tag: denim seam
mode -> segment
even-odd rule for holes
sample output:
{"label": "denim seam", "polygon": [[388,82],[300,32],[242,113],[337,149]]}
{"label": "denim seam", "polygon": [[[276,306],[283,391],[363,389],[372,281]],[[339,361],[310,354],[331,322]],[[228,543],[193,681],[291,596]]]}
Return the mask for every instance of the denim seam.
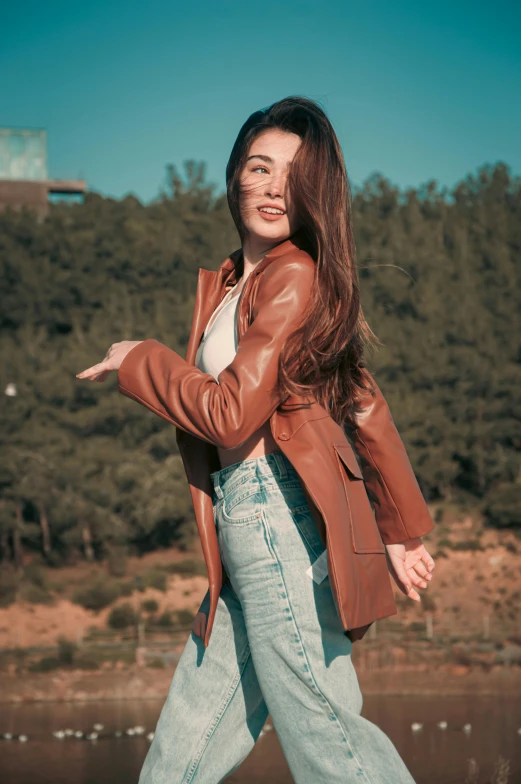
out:
{"label": "denim seam", "polygon": [[275,551],[272,544],[268,529],[269,527],[263,510],[263,519],[267,536],[270,542],[271,548],[276,559],[281,579],[284,585],[286,596],[286,600],[290,608],[292,621],[300,642],[301,649],[304,655],[310,676],[311,676],[314,688],[323,701],[328,707],[331,713],[334,717],[347,743],[348,747],[353,755],[353,760],[358,764],[359,769],[363,771],[364,777],[369,784],[372,784],[356,755],[351,743],[343,726],[328,700],[318,686],[310,665],[310,661],[307,655],[302,639],[298,625],[296,622],[287,587],[284,577],[282,566],[280,560]]}
{"label": "denim seam", "polygon": [[287,479],[282,482],[262,482],[265,486],[280,490],[282,492],[286,489],[302,489],[302,484],[298,481],[291,479]]}
{"label": "denim seam", "polygon": [[233,527],[238,527],[250,525],[256,521],[260,518],[260,512],[256,512],[249,516],[238,518],[229,517],[223,505],[221,508],[221,512],[222,518],[227,524]]}
{"label": "denim seam", "polygon": [[237,672],[230,685],[220,708],[217,712],[204,737],[199,750],[193,758],[189,769],[183,780],[182,784],[190,784],[193,780],[204,753],[234,695],[241,680],[242,675],[251,655],[249,644],[246,648],[247,653],[242,662],[240,662]]}
{"label": "denim seam", "polygon": [[[257,487],[246,492],[241,495],[230,498],[229,496],[225,496],[223,499],[224,502],[223,507],[225,514],[231,521],[235,519],[229,514],[234,509],[241,503],[247,500],[253,496],[258,494],[258,487]],[[248,519],[252,516],[247,516],[249,517],[237,518],[237,520]],[[227,505],[226,502],[227,499],[232,501],[231,505]],[[258,512],[253,515],[258,517]]]}
{"label": "denim seam", "polygon": [[[276,562],[280,572],[280,565],[279,560],[274,549],[272,540],[269,531],[269,527],[267,523],[265,514],[263,509],[262,509],[260,518],[263,522],[263,526],[262,526],[268,549],[273,558]],[[267,496],[267,495],[263,487],[262,492],[265,500]],[[263,505],[263,507],[266,502],[266,500]]]}
{"label": "denim seam", "polygon": [[309,506],[308,504],[304,504],[296,507],[287,507],[289,508],[291,513],[295,514],[296,513],[306,512],[306,510],[309,514]]}
{"label": "denim seam", "polygon": [[255,475],[251,470],[244,473],[239,474],[239,476],[234,479],[226,479],[222,482],[216,482],[216,486],[219,486],[223,494],[230,495],[234,493],[237,489],[255,476]]}

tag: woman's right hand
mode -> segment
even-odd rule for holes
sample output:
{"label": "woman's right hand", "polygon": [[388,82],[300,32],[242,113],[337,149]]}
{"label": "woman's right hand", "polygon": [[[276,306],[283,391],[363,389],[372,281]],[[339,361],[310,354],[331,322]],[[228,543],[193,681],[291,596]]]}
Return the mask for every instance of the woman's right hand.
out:
{"label": "woman's right hand", "polygon": [[197,636],[204,640],[206,625],[206,617],[207,619],[206,613],[198,612],[195,617],[192,628],[192,632]]}

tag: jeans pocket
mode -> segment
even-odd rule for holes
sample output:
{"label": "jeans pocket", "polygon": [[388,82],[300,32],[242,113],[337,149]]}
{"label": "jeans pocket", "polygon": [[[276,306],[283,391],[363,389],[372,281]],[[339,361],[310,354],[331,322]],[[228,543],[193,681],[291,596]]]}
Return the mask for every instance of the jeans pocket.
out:
{"label": "jeans pocket", "polygon": [[254,522],[260,518],[262,511],[262,492],[259,481],[256,477],[252,477],[245,482],[234,488],[232,492],[224,494],[217,512],[225,522],[234,525],[242,525]]}

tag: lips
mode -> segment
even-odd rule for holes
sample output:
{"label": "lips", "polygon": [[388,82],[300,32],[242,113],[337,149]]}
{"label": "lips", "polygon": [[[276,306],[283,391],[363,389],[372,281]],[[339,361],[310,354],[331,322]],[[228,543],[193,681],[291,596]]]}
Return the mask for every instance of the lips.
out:
{"label": "lips", "polygon": [[286,211],[284,209],[277,205],[271,204],[263,204],[258,207],[259,211],[262,211],[264,207],[265,208],[279,210],[283,212],[284,215]]}
{"label": "lips", "polygon": [[259,213],[262,218],[267,221],[276,221],[285,217],[285,213],[270,213],[259,210]]}
{"label": "lips", "polygon": [[[269,204],[265,204],[258,207],[259,213],[264,220],[273,222],[283,218],[286,214],[284,210],[277,205]],[[282,212],[275,213],[269,212],[264,211],[263,208],[267,208],[279,210],[282,210]]]}

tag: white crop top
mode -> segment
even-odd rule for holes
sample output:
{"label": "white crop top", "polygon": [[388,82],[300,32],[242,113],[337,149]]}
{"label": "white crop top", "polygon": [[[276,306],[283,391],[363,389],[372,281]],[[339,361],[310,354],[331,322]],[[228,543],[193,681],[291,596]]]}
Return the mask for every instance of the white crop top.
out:
{"label": "white crop top", "polygon": [[237,283],[225,296],[213,313],[206,327],[195,357],[195,365],[204,372],[211,374],[218,382],[218,377],[222,370],[231,363],[237,351],[237,303],[240,295],[231,296],[237,285]]}

